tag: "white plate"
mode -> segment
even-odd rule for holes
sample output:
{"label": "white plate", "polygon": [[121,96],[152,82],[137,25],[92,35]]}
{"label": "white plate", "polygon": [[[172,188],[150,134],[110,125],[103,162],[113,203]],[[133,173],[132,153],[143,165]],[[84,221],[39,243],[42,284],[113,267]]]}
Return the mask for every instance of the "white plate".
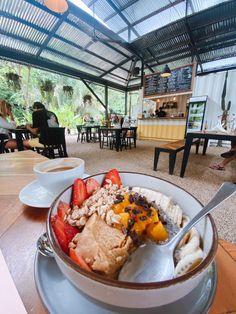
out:
{"label": "white plate", "polygon": [[[24,204],[32,207],[43,208],[49,208],[56,197],[58,195],[54,195],[50,193],[44,188],[41,186],[37,180],[35,180],[27,185],[20,191],[19,196],[20,201]],[[87,178],[88,174],[84,174],[83,178]]]}
{"label": "white plate", "polygon": [[180,313],[197,314],[207,314],[215,295],[217,279],[216,267],[214,262],[209,268],[209,270],[197,287],[184,297],[172,303],[159,307],[148,309],[132,309],[110,306],[90,298],[74,287],[64,276],[57,265],[54,258],[44,257],[37,250],[35,261],[35,266],[34,271],[36,287],[42,301],[49,313],[58,314],[64,313],[65,314],[82,314],[86,313],[95,314],[172,314]]}

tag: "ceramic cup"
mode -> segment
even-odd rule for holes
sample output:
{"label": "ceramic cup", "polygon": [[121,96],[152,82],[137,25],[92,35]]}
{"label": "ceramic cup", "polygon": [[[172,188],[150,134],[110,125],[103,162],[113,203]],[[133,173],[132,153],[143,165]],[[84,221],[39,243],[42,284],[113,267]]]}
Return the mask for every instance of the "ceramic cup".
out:
{"label": "ceramic cup", "polygon": [[51,195],[56,195],[72,184],[76,178],[82,178],[84,173],[85,163],[83,159],[77,158],[61,158],[57,159],[49,160],[36,164],[33,169],[38,181],[39,181],[40,185],[50,192]]}

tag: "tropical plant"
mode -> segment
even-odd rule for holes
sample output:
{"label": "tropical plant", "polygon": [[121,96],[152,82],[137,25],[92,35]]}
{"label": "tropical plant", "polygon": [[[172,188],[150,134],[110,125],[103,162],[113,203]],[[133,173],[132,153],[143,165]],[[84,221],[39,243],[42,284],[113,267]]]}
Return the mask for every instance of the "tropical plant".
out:
{"label": "tropical plant", "polygon": [[41,82],[40,88],[42,92],[46,92],[50,93],[54,91],[54,87],[52,81],[47,79],[48,80],[42,81]]}
{"label": "tropical plant", "polygon": [[66,86],[63,86],[63,92],[70,97],[74,96],[73,95],[73,87],[68,85],[64,85]]}
{"label": "tropical plant", "polygon": [[9,72],[5,74],[7,82],[9,88],[11,88],[15,91],[19,90],[21,89],[20,80],[20,76],[17,74],[13,72]]}
{"label": "tropical plant", "polygon": [[227,107],[226,106],[225,99],[227,88],[228,72],[227,70],[225,77],[225,79],[222,93],[221,102],[221,108],[223,112],[221,120],[222,127],[226,129],[227,129],[227,126],[228,114],[231,107],[231,101],[228,102]]}
{"label": "tropical plant", "polygon": [[52,102],[54,90],[54,86],[51,80],[47,79],[45,81],[41,81],[40,88],[40,90],[43,101],[46,101],[48,106],[51,102]]}
{"label": "tropical plant", "polygon": [[87,104],[92,104],[92,96],[88,94],[87,94],[83,96],[83,100],[84,104],[89,103]]}

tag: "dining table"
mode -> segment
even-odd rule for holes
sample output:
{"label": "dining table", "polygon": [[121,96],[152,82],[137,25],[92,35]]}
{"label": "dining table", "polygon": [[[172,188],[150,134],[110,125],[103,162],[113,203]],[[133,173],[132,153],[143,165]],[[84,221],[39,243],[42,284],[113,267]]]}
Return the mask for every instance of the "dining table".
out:
{"label": "dining table", "polygon": [[86,142],[88,142],[89,143],[92,139],[92,130],[95,129],[93,130],[98,130],[98,134],[99,132],[100,125],[95,125],[91,124],[89,125],[83,125],[82,128],[84,128],[86,131]]}
{"label": "dining table", "polygon": [[103,126],[99,128],[99,138],[100,148],[102,148],[102,143],[101,145],[102,138],[101,134],[103,130],[104,131],[114,135],[114,141],[115,139],[114,143],[115,149],[118,153],[121,149],[122,151],[122,132],[126,132],[125,133],[124,137],[128,131],[135,130],[135,147],[136,145],[136,137],[137,127],[114,127],[116,126],[110,127]]}
{"label": "dining table", "polygon": [[[1,210],[0,231],[0,248],[5,259],[8,268],[27,312],[34,314],[43,314],[48,313],[41,300],[38,294],[34,279],[34,262],[37,249],[36,244],[37,240],[46,231],[46,219],[48,212],[48,208],[42,208],[32,207],[22,204],[19,199],[19,193],[21,189],[35,179],[33,172],[33,166],[47,158],[31,150],[23,151],[5,154],[0,154],[0,206]],[[216,256],[216,261],[218,281],[216,293],[213,303],[209,312],[211,314],[232,313],[236,313],[236,246],[220,239]]]}
{"label": "dining table", "polygon": [[186,137],[185,145],[180,173],[180,177],[184,177],[187,165],[193,140],[196,138],[205,140],[204,141],[203,148],[203,153],[201,153],[205,156],[208,145],[209,140],[231,141],[236,141],[236,134],[232,133],[221,132],[211,131],[196,131],[192,132],[187,132]]}

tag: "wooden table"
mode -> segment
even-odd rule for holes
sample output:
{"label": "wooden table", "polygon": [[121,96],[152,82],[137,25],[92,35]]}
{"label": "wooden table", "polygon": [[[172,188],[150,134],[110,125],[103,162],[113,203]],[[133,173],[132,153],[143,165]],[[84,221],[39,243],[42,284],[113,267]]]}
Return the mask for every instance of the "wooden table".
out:
{"label": "wooden table", "polygon": [[[35,179],[32,169],[35,164],[46,159],[46,158],[32,151],[25,151],[0,155],[0,206],[1,210],[0,231],[0,246],[14,281],[28,313],[37,314],[43,314],[47,313],[37,293],[34,281],[34,260],[36,249],[36,242],[39,236],[45,232],[45,223],[48,209],[42,209],[32,208],[21,204],[18,198],[18,194],[23,187]],[[218,272],[218,285],[217,292],[210,314],[236,313],[236,246],[220,241],[216,259]]]}
{"label": "wooden table", "polygon": [[223,133],[200,131],[196,131],[198,132],[188,132],[186,136],[185,148],[184,151],[181,169],[180,176],[184,177],[185,172],[187,165],[190,151],[193,139],[196,138],[203,139],[205,140],[203,148],[203,156],[206,152],[206,151],[209,139],[221,140],[230,141],[236,141],[236,136],[235,134],[231,134]]}

